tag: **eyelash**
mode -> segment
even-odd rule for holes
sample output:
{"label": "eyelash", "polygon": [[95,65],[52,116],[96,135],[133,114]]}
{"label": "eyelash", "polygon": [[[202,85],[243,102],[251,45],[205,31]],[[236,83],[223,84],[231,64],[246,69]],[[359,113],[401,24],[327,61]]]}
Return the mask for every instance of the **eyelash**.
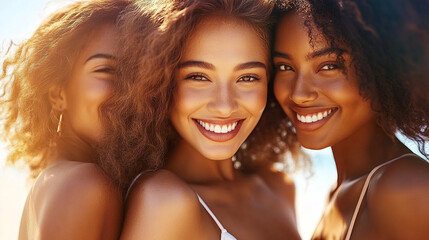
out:
{"label": "eyelash", "polygon": [[241,76],[237,81],[238,82],[252,82],[259,81],[260,79],[260,78],[254,75],[243,75],[245,76]]}
{"label": "eyelash", "polygon": [[[321,71],[325,71],[336,70],[340,68],[337,64],[331,63],[327,64],[324,64],[320,69]],[[294,71],[293,68],[288,65],[284,64],[279,64],[276,69],[279,71]]]}
{"label": "eyelash", "polygon": [[[328,63],[328,64],[321,65],[323,66],[319,69],[322,71],[327,71],[339,69],[339,66],[336,64],[332,63]],[[327,69],[324,69],[325,68]]]}
{"label": "eyelash", "polygon": [[99,73],[114,73],[115,71],[115,69],[110,67],[103,67],[105,68],[101,68],[94,71],[94,72]]}
{"label": "eyelash", "polygon": [[202,81],[207,81],[209,80],[205,75],[198,73],[200,74],[195,74],[187,75],[189,76],[185,77],[185,80],[189,80]]}

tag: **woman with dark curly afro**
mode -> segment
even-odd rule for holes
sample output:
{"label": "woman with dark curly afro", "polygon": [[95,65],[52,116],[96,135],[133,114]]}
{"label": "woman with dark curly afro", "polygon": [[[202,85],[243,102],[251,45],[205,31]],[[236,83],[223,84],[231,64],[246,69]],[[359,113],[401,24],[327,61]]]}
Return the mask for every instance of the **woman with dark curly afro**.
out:
{"label": "woman with dark curly afro", "polygon": [[337,186],[332,190],[322,218],[312,239],[429,239],[429,204],[429,163],[413,153],[396,138],[395,134],[399,132],[418,143],[422,154],[429,157],[424,145],[429,139],[429,30],[428,19],[429,1],[391,0],[387,1],[369,0],[310,0],[283,3],[279,1],[273,58],[276,70],[274,92],[278,102],[295,127],[297,137],[303,146],[312,149],[332,148],[338,173]]}
{"label": "woman with dark curly afro", "polygon": [[56,12],[40,26],[29,39],[18,45],[17,50],[4,60],[1,78],[4,92],[1,106],[5,124],[6,137],[10,144],[8,162],[13,163],[22,162],[32,170],[33,176],[37,178],[27,198],[21,221],[19,239],[118,239],[122,217],[122,200],[120,192],[111,179],[100,168],[98,154],[98,144],[104,136],[103,118],[99,113],[99,107],[110,95],[112,84],[115,80],[115,69],[117,64],[115,53],[117,44],[115,21],[129,2],[125,0],[90,0],[71,4]]}

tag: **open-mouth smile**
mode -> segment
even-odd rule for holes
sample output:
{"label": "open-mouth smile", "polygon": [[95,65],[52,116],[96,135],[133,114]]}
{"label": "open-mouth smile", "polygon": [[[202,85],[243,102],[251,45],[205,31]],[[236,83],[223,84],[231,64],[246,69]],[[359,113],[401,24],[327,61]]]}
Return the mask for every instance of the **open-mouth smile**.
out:
{"label": "open-mouth smile", "polygon": [[238,119],[220,120],[198,119],[193,119],[198,128],[203,135],[209,139],[214,141],[221,142],[228,141],[236,136],[245,119]]}
{"label": "open-mouth smile", "polygon": [[294,115],[295,123],[295,127],[298,129],[309,131],[315,130],[321,127],[322,126],[337,112],[338,108],[334,107],[335,108],[318,109],[320,110],[308,108],[296,108],[292,108]]}
{"label": "open-mouth smile", "polygon": [[327,117],[331,114],[334,109],[331,109],[327,110],[310,114],[302,114],[296,113],[297,120],[303,123],[310,123],[319,121]]}

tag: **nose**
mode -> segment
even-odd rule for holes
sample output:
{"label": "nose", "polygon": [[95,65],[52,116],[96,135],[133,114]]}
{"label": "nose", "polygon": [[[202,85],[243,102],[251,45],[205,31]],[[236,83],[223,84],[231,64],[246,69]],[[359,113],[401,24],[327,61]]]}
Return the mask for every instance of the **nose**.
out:
{"label": "nose", "polygon": [[313,84],[312,77],[307,74],[302,73],[297,75],[295,81],[292,82],[291,91],[289,97],[291,100],[297,104],[303,104],[311,102],[318,98],[318,94]]}
{"label": "nose", "polygon": [[233,87],[226,83],[222,84],[220,84],[215,88],[213,89],[211,99],[207,106],[208,110],[214,114],[219,117],[229,117],[234,112],[238,109],[238,105]]}

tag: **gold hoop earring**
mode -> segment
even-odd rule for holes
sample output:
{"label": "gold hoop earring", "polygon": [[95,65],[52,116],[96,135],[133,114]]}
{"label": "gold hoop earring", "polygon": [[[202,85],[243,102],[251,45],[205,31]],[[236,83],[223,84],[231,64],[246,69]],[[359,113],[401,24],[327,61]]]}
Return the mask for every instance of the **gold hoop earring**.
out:
{"label": "gold hoop earring", "polygon": [[61,130],[62,124],[62,115],[63,117],[62,112],[59,117],[59,119],[57,127],[57,132],[58,136],[61,136],[61,132],[62,128]]}

